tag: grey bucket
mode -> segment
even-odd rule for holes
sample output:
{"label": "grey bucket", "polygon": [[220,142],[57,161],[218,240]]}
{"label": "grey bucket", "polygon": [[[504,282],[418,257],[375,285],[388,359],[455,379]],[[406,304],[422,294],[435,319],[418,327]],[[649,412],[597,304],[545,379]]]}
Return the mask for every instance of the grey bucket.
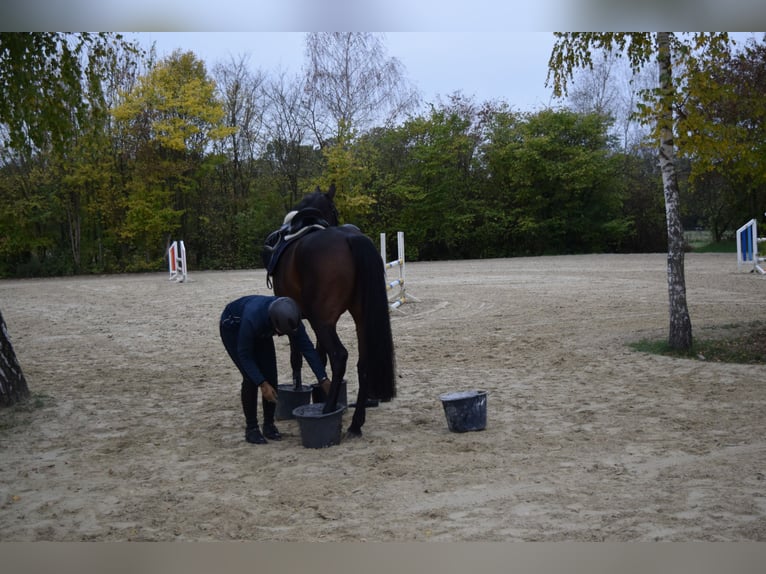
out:
{"label": "grey bucket", "polygon": [[342,417],[345,407],[341,406],[331,413],[323,414],[324,403],[311,403],[294,408],[293,414],[298,422],[303,447],[318,449],[340,444],[342,427]]}
{"label": "grey bucket", "polygon": [[281,420],[294,419],[293,411],[296,407],[310,403],[312,390],[310,386],[303,386],[299,389],[295,389],[293,384],[287,384],[285,385],[278,385],[278,399],[275,414],[275,420]]}
{"label": "grey bucket", "polygon": [[[327,397],[322,387],[318,384],[314,384],[312,387],[312,401],[315,403],[325,403]],[[338,405],[347,406],[347,384],[345,380],[340,383],[340,387],[338,401]]]}
{"label": "grey bucket", "polygon": [[487,391],[470,390],[444,394],[440,396],[447,421],[449,430],[455,432],[479,431],[486,429],[487,409]]}

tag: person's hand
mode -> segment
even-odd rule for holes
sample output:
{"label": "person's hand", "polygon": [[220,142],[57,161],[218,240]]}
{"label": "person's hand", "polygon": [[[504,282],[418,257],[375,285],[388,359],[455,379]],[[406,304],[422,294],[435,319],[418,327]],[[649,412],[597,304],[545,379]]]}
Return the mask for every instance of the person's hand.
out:
{"label": "person's hand", "polygon": [[260,387],[263,399],[267,401],[277,403],[277,392],[271,384],[265,381],[259,385]]}

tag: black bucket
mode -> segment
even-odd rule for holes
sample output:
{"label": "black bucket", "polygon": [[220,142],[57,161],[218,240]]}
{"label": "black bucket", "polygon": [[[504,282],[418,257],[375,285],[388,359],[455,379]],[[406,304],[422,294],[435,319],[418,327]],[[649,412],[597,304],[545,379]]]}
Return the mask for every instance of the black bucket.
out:
{"label": "black bucket", "polygon": [[[312,401],[315,403],[322,403],[326,402],[327,397],[325,392],[319,384],[314,384],[312,387]],[[347,384],[345,380],[341,382],[340,387],[338,401],[338,406],[342,405],[347,407]]]}
{"label": "black bucket", "polygon": [[292,414],[298,421],[303,447],[318,449],[340,444],[342,427],[342,417],[345,407],[341,406],[331,413],[323,414],[324,403],[314,403],[296,407]]}
{"label": "black bucket", "polygon": [[278,385],[278,399],[275,414],[275,420],[281,420],[294,419],[293,410],[299,406],[308,404],[311,399],[312,387],[304,386],[296,390],[292,384]]}
{"label": "black bucket", "polygon": [[486,391],[471,390],[445,394],[440,396],[447,420],[449,431],[456,432],[478,431],[486,429],[487,395]]}

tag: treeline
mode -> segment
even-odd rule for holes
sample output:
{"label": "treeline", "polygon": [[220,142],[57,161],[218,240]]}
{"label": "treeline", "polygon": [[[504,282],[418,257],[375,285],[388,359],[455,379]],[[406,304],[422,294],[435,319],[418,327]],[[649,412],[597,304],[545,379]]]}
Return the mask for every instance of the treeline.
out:
{"label": "treeline", "polygon": [[[118,45],[98,72],[81,80],[89,105],[70,117],[73,130],[59,141],[5,139],[0,166],[0,277],[163,270],[169,241],[184,239],[191,269],[259,268],[261,244],[303,193],[336,183],[341,220],[354,223],[375,240],[380,232],[405,231],[408,260],[478,258],[571,253],[664,251],[666,243],[662,186],[654,148],[629,147],[614,137],[613,116],[603,110],[575,111],[562,107],[519,113],[503,102],[476,102],[459,94],[425,106],[398,106],[406,115],[380,117],[371,123],[345,110],[333,116],[307,79],[273,78],[249,71],[245,59],[218,66],[211,72],[191,53],[178,52],[158,63],[129,46]],[[764,196],[762,184],[739,190],[736,177],[745,178],[741,167],[727,171],[711,162],[714,169],[695,174],[690,165],[682,184],[688,226],[714,226],[719,237],[750,218]],[[754,47],[763,66],[763,48]],[[733,112],[723,105],[719,115]]]}

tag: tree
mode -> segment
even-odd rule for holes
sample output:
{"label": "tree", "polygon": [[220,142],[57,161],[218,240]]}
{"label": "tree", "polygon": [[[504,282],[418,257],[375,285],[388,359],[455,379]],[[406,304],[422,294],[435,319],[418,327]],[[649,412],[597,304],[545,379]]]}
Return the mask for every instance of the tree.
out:
{"label": "tree", "polygon": [[622,217],[622,194],[617,175],[619,158],[613,153],[607,118],[599,113],[580,114],[566,110],[547,109],[533,114],[517,115],[499,111],[491,124],[491,138],[484,147],[484,156],[493,190],[487,192],[485,206],[494,204],[495,219],[504,220],[502,231],[515,250],[526,254],[569,253],[603,251],[618,247],[629,225]]}
{"label": "tree", "polygon": [[201,184],[207,192],[203,195],[204,209],[203,229],[204,233],[204,249],[209,258],[206,265],[229,268],[248,263],[252,267],[259,259],[253,237],[261,235],[251,206],[264,179],[259,159],[266,147],[268,129],[265,124],[268,101],[265,95],[266,75],[260,69],[250,70],[248,55],[215,64],[213,71],[217,92],[225,110],[224,124],[232,129],[232,133],[221,140],[214,140],[213,147],[220,159],[212,170],[207,170],[207,180]]}
{"label": "tree", "polygon": [[583,113],[595,113],[607,116],[613,116],[619,96],[616,77],[619,73],[619,61],[617,56],[607,52],[593,62],[592,67],[580,69],[568,92],[569,104],[575,111]]}
{"label": "tree", "polygon": [[252,169],[256,158],[264,146],[263,138],[265,113],[267,108],[267,102],[264,94],[265,74],[259,70],[253,73],[248,68],[248,58],[243,56],[236,60],[232,58],[228,63],[218,63],[213,69],[219,94],[225,110],[225,122],[233,131],[219,143],[228,160],[228,167],[231,171],[230,178],[235,198],[247,197],[250,180],[248,171]]}
{"label": "tree", "polygon": [[3,96],[0,100],[0,123],[7,125],[6,145],[18,150],[63,145],[72,135],[78,120],[83,120],[94,101],[84,95],[83,78],[92,80],[98,76],[103,64],[118,46],[138,54],[135,44],[124,41],[120,34],[104,33],[25,33],[1,32],[0,37],[0,83],[3,87]]}
{"label": "tree", "polygon": [[668,264],[667,268],[670,317],[669,338],[670,347],[676,349],[690,349],[692,345],[692,327],[687,305],[684,263],[684,240],[679,195],[679,190],[675,162],[675,149],[673,137],[673,112],[675,89],[673,84],[670,33],[660,31],[657,35],[657,60],[659,68],[659,97],[658,124],[660,135],[660,148],[659,153],[665,199],[668,243]]}
{"label": "tree", "polygon": [[307,61],[306,82],[307,108],[310,114],[310,125],[321,148],[342,129],[351,129],[361,134],[379,121],[392,122],[414,108],[418,101],[417,93],[405,81],[403,65],[395,58],[388,58],[380,36],[370,33],[347,32],[324,33],[307,33],[306,46]]}
{"label": "tree", "polygon": [[201,176],[212,142],[226,138],[237,128],[225,125],[225,112],[222,104],[216,97],[214,81],[208,77],[204,63],[191,52],[176,51],[141,78],[136,86],[112,112],[117,122],[130,136],[131,149],[126,152],[134,170],[125,185],[128,190],[126,217],[121,235],[136,248],[136,268],[154,268],[164,253],[163,240],[170,233],[179,231],[190,251],[201,257],[205,245],[201,240],[205,220],[200,208],[203,192],[200,188]]}
{"label": "tree", "polygon": [[[654,121],[655,133],[659,146],[659,159],[662,175],[665,202],[668,245],[667,268],[669,303],[669,347],[685,351],[692,347],[692,326],[687,305],[684,266],[684,239],[681,221],[678,183],[675,164],[674,125],[674,109],[681,95],[685,71],[694,68],[688,65],[702,51],[716,51],[728,43],[728,35],[724,33],[696,33],[689,36],[684,43],[679,36],[666,32],[650,33],[555,33],[556,39],[549,62],[548,84],[552,77],[555,96],[566,94],[567,82],[575,68],[593,65],[591,49],[601,49],[626,54],[632,69],[637,72],[655,57],[658,67],[658,87],[643,109],[647,117]],[[674,67],[681,72],[677,78],[673,78]]]}
{"label": "tree", "polygon": [[700,60],[698,66],[690,76],[687,87],[688,96],[680,107],[678,137],[679,147],[683,156],[691,162],[691,182],[694,188],[694,194],[704,200],[704,216],[718,241],[723,233],[762,213],[766,207],[766,107],[763,95],[766,90],[766,43],[759,43],[751,38],[741,50],[720,51]]}
{"label": "tree", "polygon": [[[98,86],[96,79],[104,61],[111,57],[113,47],[117,45],[136,52],[134,45],[122,41],[122,36],[114,34],[16,33],[1,32],[0,37],[0,82],[3,92],[0,102],[0,122],[3,147],[18,151],[14,159],[22,162],[31,160],[35,150],[60,149],[71,138],[79,121],[83,121],[100,97],[94,90],[89,97],[85,97],[84,84],[95,90]],[[0,404],[7,405],[28,396],[28,388],[9,339],[5,323],[0,312]]]}
{"label": "tree", "polygon": [[323,154],[326,167],[322,175],[316,181],[320,188],[325,189],[333,184],[337,186],[336,204],[343,222],[351,222],[358,225],[369,216],[376,202],[373,192],[373,182],[379,174],[375,168],[377,161],[377,149],[365,138],[357,139],[353,130],[346,129],[345,122],[341,122],[337,137],[333,145],[324,149]]}
{"label": "tree", "polygon": [[278,191],[283,201],[285,210],[289,209],[301,199],[301,179],[307,175],[308,166],[312,165],[312,158],[315,154],[308,142],[309,124],[302,99],[305,89],[305,80],[299,77],[291,78],[280,72],[277,77],[267,83],[265,91],[268,102],[265,121],[270,137],[265,150],[264,156],[271,166],[273,171],[279,178]]}
{"label": "tree", "polygon": [[645,69],[638,73],[634,73],[622,58],[610,51],[595,59],[592,68],[581,68],[576,75],[568,92],[569,105],[576,111],[584,113],[594,112],[610,117],[612,121],[611,132],[618,136],[622,148],[626,153],[638,148],[647,135],[645,128],[637,122],[635,115],[639,95],[656,83],[654,76],[650,77],[649,70]]}
{"label": "tree", "polygon": [[105,256],[105,243],[109,242],[109,225],[119,214],[118,204],[121,193],[117,180],[115,141],[110,110],[116,103],[119,91],[127,89],[138,75],[137,66],[132,54],[118,47],[96,68],[94,63],[94,74],[89,74],[84,86],[84,95],[90,103],[87,113],[82,114],[69,141],[50,152],[50,169],[56,172],[54,186],[68,242],[72,271],[77,274],[93,264],[103,268]]}
{"label": "tree", "polygon": [[475,172],[479,139],[475,123],[477,119],[476,104],[469,98],[455,93],[447,103],[438,107],[432,106],[429,115],[410,118],[400,129],[406,139],[406,157],[400,180],[396,186],[402,205],[399,224],[408,231],[413,240],[408,243],[418,248],[418,256],[426,259],[461,258],[470,255],[470,236],[476,228],[476,185]]}
{"label": "tree", "polygon": [[[357,221],[369,215],[375,202],[370,192],[371,175],[369,157],[363,160],[354,150],[356,139],[381,122],[391,125],[417,104],[418,96],[405,80],[403,67],[397,59],[387,57],[381,36],[370,33],[308,33],[306,39],[306,56],[308,62],[302,84],[304,96],[300,103],[301,125],[308,128],[322,151],[326,169],[324,175],[313,181],[323,187],[335,182],[338,189],[336,198],[340,211],[350,221]],[[293,160],[299,158],[303,142],[275,139],[274,156]],[[292,109],[285,106],[291,99],[273,98],[283,112]],[[296,161],[282,162],[285,167],[296,166]],[[282,125],[291,125],[283,121],[289,116],[283,113],[280,117]],[[366,153],[373,150],[369,147],[364,147]]]}
{"label": "tree", "polygon": [[0,254],[4,258],[0,273],[53,274],[81,271],[81,261],[89,263],[104,254],[102,208],[115,205],[104,188],[117,180],[113,175],[109,110],[116,89],[125,87],[124,79],[134,67],[139,51],[113,34],[30,34],[1,34],[0,39],[0,74],[5,79],[0,118],[3,139],[1,164],[3,173],[0,198]]}

